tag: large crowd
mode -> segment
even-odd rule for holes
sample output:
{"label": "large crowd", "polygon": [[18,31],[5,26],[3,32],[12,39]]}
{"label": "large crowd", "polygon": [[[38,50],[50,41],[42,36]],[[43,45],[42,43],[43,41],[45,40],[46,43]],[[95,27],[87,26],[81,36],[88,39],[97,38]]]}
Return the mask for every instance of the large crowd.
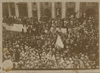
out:
{"label": "large crowd", "polygon": [[[78,19],[72,16],[65,19],[56,18],[54,19],[41,18],[38,22],[38,19],[36,18],[25,18],[27,17],[17,19],[15,18],[4,18],[3,21],[4,22],[10,25],[11,25],[14,23],[20,23],[28,27],[26,32],[25,33],[23,28],[22,31],[23,32],[6,31],[8,30],[3,31],[3,61],[9,59],[13,62],[13,69],[95,69],[99,68],[99,34],[98,21],[93,18],[95,17],[81,17]],[[59,35],[64,45],[64,47],[62,48],[55,45],[57,39],[57,35]],[[63,33],[61,30],[62,28],[66,29],[66,32]],[[9,19],[12,19],[12,21],[9,21]]]}

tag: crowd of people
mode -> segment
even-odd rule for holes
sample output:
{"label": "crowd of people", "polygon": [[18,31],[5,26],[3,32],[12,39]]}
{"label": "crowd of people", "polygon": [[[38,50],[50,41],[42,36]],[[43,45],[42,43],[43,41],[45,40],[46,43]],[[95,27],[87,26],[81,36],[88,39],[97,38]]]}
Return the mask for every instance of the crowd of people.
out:
{"label": "crowd of people", "polygon": [[30,17],[32,18],[24,17],[20,17],[12,16],[6,17],[7,16],[3,17],[3,23],[7,23],[8,25],[19,24],[28,24],[26,23],[30,24],[28,23],[33,24],[35,22],[32,20],[36,19],[35,20],[38,18],[34,17],[36,18]]}
{"label": "crowd of people", "polygon": [[[49,19],[49,20],[45,22],[45,18],[40,19],[40,21],[37,20],[37,18],[27,18],[27,20],[29,19],[33,19],[33,21],[28,22],[28,21],[26,22],[25,18],[19,22],[18,20],[18,23],[24,24],[23,25],[28,27],[26,34],[22,28],[22,32],[6,31],[8,30],[3,31],[3,61],[9,59],[13,62],[14,66],[13,65],[13,69],[98,69],[99,67],[99,34],[98,21],[93,18],[94,17],[82,17],[78,19],[72,16],[72,17],[64,19]],[[64,47],[63,48],[59,47],[55,44],[57,39],[57,36],[59,35],[64,45]],[[13,20],[11,20],[15,22],[6,22],[8,21],[4,19],[3,22],[5,22],[9,24],[15,23],[17,22]],[[63,33],[61,30],[63,28],[67,29],[65,30],[67,31]]]}

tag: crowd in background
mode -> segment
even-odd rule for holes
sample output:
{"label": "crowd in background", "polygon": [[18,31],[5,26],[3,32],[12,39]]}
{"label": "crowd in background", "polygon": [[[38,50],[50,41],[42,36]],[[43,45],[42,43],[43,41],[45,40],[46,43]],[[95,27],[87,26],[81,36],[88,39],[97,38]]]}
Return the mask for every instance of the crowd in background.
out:
{"label": "crowd in background", "polygon": [[[25,18],[27,17],[21,18],[10,18],[8,19],[4,18],[3,22],[7,23],[7,24],[11,25],[14,23],[20,23],[24,25],[22,26],[28,26],[26,34],[22,28],[22,32],[4,31],[3,32],[3,60],[5,60],[9,59],[13,61],[14,67],[13,69],[94,69],[92,68],[96,69],[99,68],[99,34],[98,21],[93,18],[95,17],[82,17],[78,19],[72,16],[65,19],[56,18],[54,19],[48,19],[48,21],[45,17],[40,19],[39,22],[37,18]],[[64,45],[64,48],[61,48],[55,45],[57,37],[57,35],[59,35]],[[66,32],[64,33],[60,30],[63,28],[67,29],[66,30]]]}

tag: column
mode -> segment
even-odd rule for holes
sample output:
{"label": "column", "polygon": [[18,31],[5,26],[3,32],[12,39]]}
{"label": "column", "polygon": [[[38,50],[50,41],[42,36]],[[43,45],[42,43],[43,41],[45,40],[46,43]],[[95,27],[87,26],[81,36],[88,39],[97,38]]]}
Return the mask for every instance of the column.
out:
{"label": "column", "polygon": [[28,7],[27,11],[28,9],[28,17],[32,17],[32,3],[30,2],[28,2],[27,7],[28,5],[27,9]]}
{"label": "column", "polygon": [[75,7],[75,12],[79,12],[76,14],[76,18],[79,18],[79,14],[80,6],[80,2],[76,2]]}
{"label": "column", "polygon": [[11,15],[10,4],[8,2],[8,11],[10,17]]}
{"label": "column", "polygon": [[15,3],[15,16],[18,17],[19,17],[19,11],[17,3]]}
{"label": "column", "polygon": [[40,2],[38,0],[37,5],[38,16],[38,21],[40,18]]}
{"label": "column", "polygon": [[65,11],[66,13],[65,9],[66,5],[65,7],[65,2],[63,0],[62,5],[62,18],[65,18]]}
{"label": "column", "polygon": [[52,4],[52,18],[55,18],[55,5],[53,1]]}

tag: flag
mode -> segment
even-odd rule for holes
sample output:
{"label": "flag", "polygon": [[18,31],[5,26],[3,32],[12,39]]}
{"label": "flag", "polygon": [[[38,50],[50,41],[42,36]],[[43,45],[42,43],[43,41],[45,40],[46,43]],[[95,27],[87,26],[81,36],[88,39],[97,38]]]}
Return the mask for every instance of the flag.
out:
{"label": "flag", "polygon": [[51,51],[49,51],[46,56],[47,59],[51,59]]}
{"label": "flag", "polygon": [[64,47],[64,45],[59,35],[58,35],[56,43],[56,46],[58,46],[62,48]]}

